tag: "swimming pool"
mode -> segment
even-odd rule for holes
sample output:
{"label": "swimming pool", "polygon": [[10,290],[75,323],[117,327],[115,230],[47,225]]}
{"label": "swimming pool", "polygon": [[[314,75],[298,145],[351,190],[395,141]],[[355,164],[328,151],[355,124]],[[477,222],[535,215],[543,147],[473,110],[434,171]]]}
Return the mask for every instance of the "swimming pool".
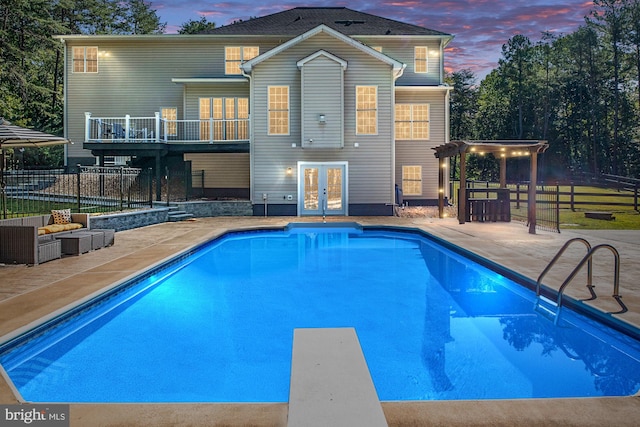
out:
{"label": "swimming pool", "polygon": [[535,298],[530,290],[440,245],[427,235],[396,229],[340,227],[292,227],[282,230],[231,233],[157,269],[44,326],[0,346],[0,361],[25,400],[55,402],[286,402],[288,393],[293,327],[356,327],[380,400],[479,399],[633,395],[640,383],[640,349],[636,341],[565,309],[557,325],[533,309]]}

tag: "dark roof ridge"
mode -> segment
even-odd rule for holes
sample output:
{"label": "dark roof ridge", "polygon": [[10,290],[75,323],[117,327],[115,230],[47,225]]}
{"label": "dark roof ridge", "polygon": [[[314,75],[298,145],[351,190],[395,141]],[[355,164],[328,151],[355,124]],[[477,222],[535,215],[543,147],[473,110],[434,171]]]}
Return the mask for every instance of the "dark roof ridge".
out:
{"label": "dark roof ridge", "polygon": [[296,36],[304,33],[322,24],[349,36],[381,36],[392,35],[413,36],[431,36],[452,37],[449,34],[419,26],[347,8],[343,6],[335,7],[318,7],[302,6],[285,10],[264,16],[219,27],[206,32],[210,34],[243,35],[287,35]]}

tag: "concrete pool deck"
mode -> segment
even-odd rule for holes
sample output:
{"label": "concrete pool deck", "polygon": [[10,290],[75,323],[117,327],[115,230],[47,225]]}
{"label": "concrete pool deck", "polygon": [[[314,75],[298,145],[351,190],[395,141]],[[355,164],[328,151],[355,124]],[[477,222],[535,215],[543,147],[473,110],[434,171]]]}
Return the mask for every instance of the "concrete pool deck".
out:
{"label": "concrete pool deck", "polygon": [[[291,222],[321,222],[321,218],[277,217],[216,217],[176,223],[166,223],[116,233],[116,245],[76,257],[68,257],[32,267],[0,265],[0,337],[6,336],[70,305],[79,300],[104,289],[182,251],[231,229],[286,225]],[[593,245],[608,243],[620,252],[620,295],[630,311],[614,317],[640,328],[640,231],[568,230],[560,234],[541,231],[534,235],[528,234],[526,227],[518,223],[468,223],[461,225],[454,219],[378,217],[341,217],[327,220],[357,222],[363,225],[386,225],[419,228],[535,280],[562,245],[572,237],[584,237]],[[636,425],[640,416],[640,396],[617,398],[541,399],[466,401],[381,402],[388,424],[392,426],[470,425],[564,425],[569,426]],[[286,426],[288,404],[72,404],[70,412],[72,426],[114,425],[140,426],[199,425]],[[611,297],[613,286],[613,258],[607,250],[594,257],[594,281],[599,298],[587,304],[605,312],[617,312],[620,308]],[[578,245],[570,248],[543,282],[556,290],[585,254],[585,248]],[[565,292],[575,299],[587,298],[583,275],[578,275]],[[0,377],[0,403],[18,403],[9,385]]]}

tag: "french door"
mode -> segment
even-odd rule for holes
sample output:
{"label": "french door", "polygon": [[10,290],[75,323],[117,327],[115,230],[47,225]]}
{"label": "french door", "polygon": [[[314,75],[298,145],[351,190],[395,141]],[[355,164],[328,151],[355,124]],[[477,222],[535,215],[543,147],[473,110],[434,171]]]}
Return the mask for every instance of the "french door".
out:
{"label": "french door", "polygon": [[347,162],[327,162],[319,163],[299,162],[298,167],[298,196],[299,203],[298,210],[300,215],[347,215]]}

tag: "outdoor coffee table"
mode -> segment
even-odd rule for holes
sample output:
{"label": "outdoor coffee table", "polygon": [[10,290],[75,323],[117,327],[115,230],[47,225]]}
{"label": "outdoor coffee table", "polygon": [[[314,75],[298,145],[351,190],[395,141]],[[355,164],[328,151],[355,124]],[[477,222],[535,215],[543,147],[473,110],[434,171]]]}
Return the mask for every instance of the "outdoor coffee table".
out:
{"label": "outdoor coffee table", "polygon": [[54,237],[61,242],[61,253],[68,255],[79,255],[90,251],[92,247],[92,235],[90,234],[78,232],[79,233],[66,234],[59,236]]}
{"label": "outdoor coffee table", "polygon": [[91,232],[100,232],[104,233],[104,247],[113,246],[114,242],[115,229],[91,229]]}
{"label": "outdoor coffee table", "polygon": [[96,230],[91,230],[87,231],[83,231],[74,233],[71,233],[76,235],[80,234],[89,235],[91,236],[91,249],[94,250],[103,248],[105,245],[105,236],[104,232]]}

